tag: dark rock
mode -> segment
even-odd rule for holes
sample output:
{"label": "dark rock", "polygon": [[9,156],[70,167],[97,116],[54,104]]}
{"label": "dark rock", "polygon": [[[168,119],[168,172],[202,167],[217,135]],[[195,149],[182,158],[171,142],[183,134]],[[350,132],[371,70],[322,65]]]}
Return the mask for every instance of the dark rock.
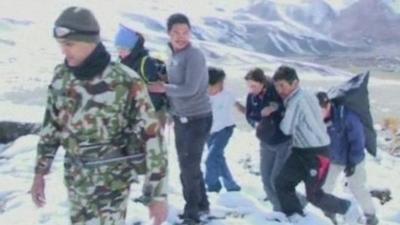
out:
{"label": "dark rock", "polygon": [[40,130],[40,124],[34,123],[26,123],[7,121],[1,121],[0,124],[0,143],[7,143],[15,140],[21,136],[31,134],[37,134]]}

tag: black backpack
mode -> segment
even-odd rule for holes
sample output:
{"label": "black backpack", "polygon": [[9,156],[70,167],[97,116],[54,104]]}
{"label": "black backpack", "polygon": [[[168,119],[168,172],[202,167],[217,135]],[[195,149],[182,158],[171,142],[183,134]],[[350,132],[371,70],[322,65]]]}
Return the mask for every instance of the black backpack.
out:
{"label": "black backpack", "polygon": [[160,59],[150,56],[146,56],[142,58],[141,59],[139,66],[139,70],[138,73],[147,84],[149,81],[147,75],[146,75],[144,70],[145,64],[147,60],[151,60],[154,64],[156,68],[160,80],[164,80],[167,73],[166,69],[166,65],[165,62]]}
{"label": "black backpack", "polygon": [[366,149],[372,156],[376,156],[377,152],[377,134],[374,128],[374,124],[372,116],[370,110],[369,93],[368,89],[369,75],[369,71],[359,74],[342,84],[332,88],[327,92],[329,98],[334,104],[339,105],[343,105],[358,115],[364,127],[364,131],[366,142]]}

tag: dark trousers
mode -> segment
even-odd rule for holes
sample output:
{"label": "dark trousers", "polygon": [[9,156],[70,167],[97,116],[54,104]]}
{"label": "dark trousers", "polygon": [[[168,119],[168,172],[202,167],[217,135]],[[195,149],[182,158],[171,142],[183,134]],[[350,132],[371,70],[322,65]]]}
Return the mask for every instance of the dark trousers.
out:
{"label": "dark trousers", "polygon": [[291,152],[291,141],[289,140],[279,144],[272,145],[262,142],[260,144],[261,149],[260,150],[260,169],[263,186],[268,198],[273,206],[273,211],[281,211],[281,207],[276,192],[275,182],[276,178],[279,174],[283,167]]}
{"label": "dark trousers", "polygon": [[200,167],[202,156],[206,141],[210,132],[212,121],[212,117],[211,114],[204,117],[195,119],[190,119],[187,121],[181,121],[178,117],[174,117],[174,121],[175,141],[179,163],[180,169],[180,176],[183,189],[183,193],[186,204],[184,208],[184,212],[183,216],[191,219],[198,220],[199,218],[199,211],[205,210],[209,210],[209,204],[205,189],[205,186],[202,172]]}
{"label": "dark trousers", "polygon": [[297,197],[295,190],[296,186],[303,180],[305,183],[307,200],[325,212],[334,213],[345,214],[350,205],[349,201],[334,196],[326,193],[322,189],[322,185],[323,185],[329,170],[330,161],[326,156],[326,148],[304,149],[293,148],[292,152],[276,180],[276,186],[278,198],[282,208],[282,212],[289,216],[296,213],[303,215],[302,205]]}

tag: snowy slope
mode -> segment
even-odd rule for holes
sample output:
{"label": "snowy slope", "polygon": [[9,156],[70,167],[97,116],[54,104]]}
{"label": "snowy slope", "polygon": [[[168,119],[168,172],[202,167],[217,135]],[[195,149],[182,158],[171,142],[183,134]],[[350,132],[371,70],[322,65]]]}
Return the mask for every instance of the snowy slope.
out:
{"label": "snowy slope", "polygon": [[[42,0],[40,5],[33,1],[14,0],[0,2],[0,73],[2,78],[0,82],[0,119],[5,120],[37,122],[42,121],[47,84],[51,81],[53,67],[63,59],[55,42],[51,35],[51,29],[53,22],[62,9],[70,5],[79,5],[91,7],[100,21],[104,40],[110,51],[114,51],[111,41],[120,20],[143,32],[148,40],[147,45],[154,53],[162,55],[167,39],[164,29],[166,16],[174,12],[179,11],[187,13],[192,20],[195,31],[195,44],[200,46],[206,55],[209,63],[223,67],[228,75],[227,86],[239,96],[245,95],[244,75],[251,67],[260,66],[270,75],[282,63],[297,67],[304,86],[316,91],[346,79],[349,74],[344,71],[311,63],[288,60],[252,51],[253,46],[244,41],[248,37],[246,23],[259,24],[263,26],[266,22],[249,14],[237,13],[238,9],[248,4],[247,0],[233,1],[214,1],[188,2],[183,0],[165,1],[113,1],[101,2],[93,0],[81,1],[60,1]],[[68,224],[68,209],[65,189],[63,185],[62,148],[58,154],[51,173],[47,178],[47,206],[39,210],[34,207],[27,192],[31,184],[36,143],[39,137],[31,135],[20,138],[9,146],[0,146],[0,225],[61,225]],[[213,221],[213,225],[252,224],[278,225],[264,219],[271,216],[271,204],[261,201],[264,197],[258,172],[258,145],[253,133],[246,125],[243,117],[237,116],[239,125],[228,147],[227,160],[244,191],[237,193],[210,194],[212,213],[221,214],[231,211],[248,215],[243,218],[231,218]],[[378,209],[382,224],[400,224],[400,201],[396,199],[400,192],[400,183],[389,178],[398,176],[400,172],[398,159],[383,154],[380,163],[368,158],[368,168],[370,172],[370,186],[389,187],[394,191],[395,200]],[[400,85],[399,81],[388,81],[372,79],[371,83],[374,117],[394,112],[399,103],[382,101],[394,96]],[[183,201],[176,163],[171,163],[169,224],[174,222],[183,205]],[[143,206],[130,202],[128,216],[129,225],[136,221],[147,221],[147,211]],[[307,209],[308,218],[299,225],[326,225],[330,224],[317,209],[310,206]],[[305,51],[302,46],[286,39],[284,35],[272,35],[271,37],[283,50],[287,44],[299,51]],[[176,158],[171,128],[166,132],[171,162]],[[292,30],[287,25],[270,22],[271,28]],[[132,185],[131,199],[139,195],[140,186]],[[299,34],[305,30],[299,25],[292,25]],[[338,194],[348,197],[348,193],[338,188]]]}
{"label": "snowy slope", "polygon": [[[30,196],[27,192],[31,184],[33,164],[33,150],[37,141],[37,136],[27,136],[19,139],[0,154],[0,171],[2,175],[0,182],[0,224],[31,225],[68,225],[68,206],[65,189],[63,185],[62,151],[60,151],[53,167],[52,173],[46,178],[47,182],[46,190],[47,204],[43,209],[36,209],[31,202]],[[222,215],[228,212],[247,215],[243,217],[229,217],[224,220],[216,220],[210,225],[227,225],[238,224],[242,225],[259,224],[271,225],[286,224],[273,222],[266,219],[278,216],[270,212],[272,208],[270,204],[262,200],[265,196],[262,190],[258,168],[258,145],[253,133],[238,129],[235,133],[227,149],[228,162],[231,166],[233,173],[243,190],[238,193],[223,192],[219,194],[209,194],[211,205],[211,210],[214,215]],[[394,192],[395,199],[383,206],[379,206],[379,202],[374,202],[378,207],[379,215],[382,225],[400,224],[400,202],[396,198],[400,193],[400,183],[395,183],[389,178],[398,176],[400,171],[398,167],[399,160],[382,153],[382,160],[378,163],[371,159],[366,160],[369,173],[369,182],[372,187],[390,187]],[[177,163],[171,163],[170,174],[170,211],[167,225],[176,221],[184,203],[179,182],[173,182],[179,180]],[[127,225],[139,221],[148,221],[146,208],[130,200],[128,210]],[[330,225],[329,221],[315,208],[310,205],[306,209],[307,217],[297,225]],[[343,181],[339,181],[336,193],[343,197],[350,198],[351,196],[343,187]],[[173,142],[172,131],[168,136],[170,159],[176,158]],[[140,185],[133,185],[131,195],[132,200],[140,194]],[[302,192],[302,186],[298,189]]]}

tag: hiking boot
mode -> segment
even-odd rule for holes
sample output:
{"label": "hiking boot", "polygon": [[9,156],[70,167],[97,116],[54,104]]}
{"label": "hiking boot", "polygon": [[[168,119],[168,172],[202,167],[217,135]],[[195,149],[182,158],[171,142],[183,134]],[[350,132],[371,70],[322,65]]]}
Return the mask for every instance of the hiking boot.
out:
{"label": "hiking boot", "polygon": [[237,192],[241,191],[241,187],[238,185],[228,188],[225,189],[229,192]]}
{"label": "hiking boot", "polygon": [[295,213],[289,216],[288,217],[289,222],[291,223],[295,223],[295,224],[300,222],[300,221],[304,219],[305,216],[298,213]]}
{"label": "hiking boot", "polygon": [[378,217],[377,219],[376,215],[372,215],[366,214],[365,213],[366,225],[377,225],[379,222]]}
{"label": "hiking boot", "polygon": [[221,191],[222,187],[222,186],[219,182],[213,185],[207,185],[207,192],[214,192],[219,193]]}
{"label": "hiking boot", "polygon": [[331,212],[328,212],[324,211],[323,213],[326,217],[330,219],[330,220],[334,225],[338,225],[338,220],[337,222],[336,214]]}
{"label": "hiking boot", "polygon": [[285,223],[289,222],[288,217],[283,213],[279,211],[275,211],[270,213],[269,212],[266,216],[266,219],[272,221],[283,223]]}
{"label": "hiking boot", "polygon": [[199,225],[201,224],[200,221],[191,219],[192,218],[185,218],[182,220],[183,221],[178,224],[183,225]]}
{"label": "hiking boot", "polygon": [[201,223],[200,219],[196,219],[188,217],[185,217],[185,216],[181,214],[179,215],[178,216],[181,221],[175,224],[184,225],[200,225]]}
{"label": "hiking boot", "polygon": [[204,209],[206,210],[200,210],[198,214],[199,216],[200,221],[205,221],[209,219],[210,215],[210,210],[208,209]]}

